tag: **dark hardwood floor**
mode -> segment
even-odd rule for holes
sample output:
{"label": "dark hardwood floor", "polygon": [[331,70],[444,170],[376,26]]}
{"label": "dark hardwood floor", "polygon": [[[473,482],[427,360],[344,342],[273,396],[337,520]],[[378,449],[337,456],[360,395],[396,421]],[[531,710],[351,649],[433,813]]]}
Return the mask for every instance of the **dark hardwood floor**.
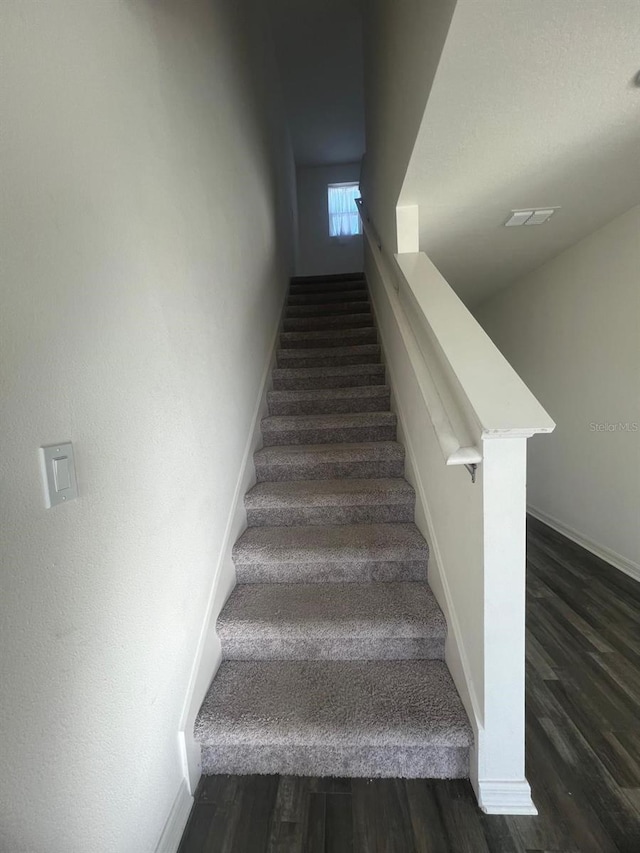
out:
{"label": "dark hardwood floor", "polygon": [[409,780],[320,779],[285,777],[204,777],[179,852],[185,853],[415,853],[640,853],[640,585],[542,524],[530,518],[528,531],[527,771],[539,817],[485,816],[476,806],[470,783]]}

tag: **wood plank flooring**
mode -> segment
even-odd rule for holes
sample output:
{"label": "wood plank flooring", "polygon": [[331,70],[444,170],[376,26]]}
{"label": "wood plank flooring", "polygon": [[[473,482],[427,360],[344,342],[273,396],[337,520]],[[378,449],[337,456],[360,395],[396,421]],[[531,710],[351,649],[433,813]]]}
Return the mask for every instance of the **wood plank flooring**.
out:
{"label": "wood plank flooring", "polygon": [[539,817],[489,817],[478,810],[469,782],[458,781],[331,779],[283,777],[204,777],[178,853],[450,853],[640,853],[640,585],[541,523],[530,518],[528,522],[527,771]]}

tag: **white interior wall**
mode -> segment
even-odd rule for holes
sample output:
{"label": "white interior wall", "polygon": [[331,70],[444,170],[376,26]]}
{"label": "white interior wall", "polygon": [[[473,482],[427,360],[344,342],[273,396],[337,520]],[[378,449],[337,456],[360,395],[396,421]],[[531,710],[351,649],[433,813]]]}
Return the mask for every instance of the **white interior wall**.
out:
{"label": "white interior wall", "polygon": [[542,440],[536,437],[530,442],[528,504],[543,518],[640,580],[640,341],[640,289],[637,282],[640,265],[640,206],[635,207],[477,307],[476,316],[529,387],[558,423],[554,434]]}
{"label": "white interior wall", "polygon": [[[0,371],[2,386],[2,595],[0,599],[0,849],[17,853],[149,852],[154,849],[183,779],[177,734],[192,666],[255,407],[290,268],[294,173],[269,48],[262,35],[262,4],[201,0],[126,3],[62,0],[54,4],[5,0],[0,7],[2,156]],[[38,446],[67,439],[75,443],[80,499],[48,510],[44,508]]]}
{"label": "white interior wall", "polygon": [[362,236],[335,238],[329,236],[327,189],[330,183],[359,182],[360,174],[360,163],[348,163],[335,165],[317,166],[299,166],[297,172],[298,214],[298,249],[296,270],[298,275],[305,276],[359,272],[363,271],[363,245]]}

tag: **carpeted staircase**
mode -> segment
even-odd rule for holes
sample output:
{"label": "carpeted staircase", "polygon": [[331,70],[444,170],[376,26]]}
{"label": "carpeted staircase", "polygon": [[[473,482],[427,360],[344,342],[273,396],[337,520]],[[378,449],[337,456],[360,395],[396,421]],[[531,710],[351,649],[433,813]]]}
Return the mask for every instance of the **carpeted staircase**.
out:
{"label": "carpeted staircase", "polygon": [[444,660],[446,621],[427,584],[428,546],[414,524],[415,494],[404,476],[404,448],[396,442],[396,427],[365,281],[356,276],[292,281],[268,405],[270,414],[262,423],[264,447],[255,454],[257,483],[244,497],[249,525],[233,549],[238,582],[217,622],[224,658],[196,720],[195,737],[201,745],[203,773],[270,773],[308,775],[454,778],[467,776],[472,733]]}

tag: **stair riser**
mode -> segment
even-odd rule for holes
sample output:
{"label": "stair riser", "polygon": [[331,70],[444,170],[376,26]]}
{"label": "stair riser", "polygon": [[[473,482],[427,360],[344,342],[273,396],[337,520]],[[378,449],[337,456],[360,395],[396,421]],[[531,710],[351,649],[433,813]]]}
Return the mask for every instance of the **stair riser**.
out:
{"label": "stair riser", "polygon": [[336,329],[372,328],[374,324],[371,314],[361,313],[359,314],[349,314],[320,317],[292,318],[284,319],[283,326],[284,331],[312,331]]}
{"label": "stair riser", "polygon": [[317,776],[321,773],[327,776],[366,778],[469,778],[469,747],[369,747],[295,746],[290,744],[257,746],[240,744],[222,747],[202,746],[202,774],[271,774],[309,776]]}
{"label": "stair riser", "polygon": [[279,354],[277,356],[277,362],[278,368],[302,368],[357,365],[364,364],[376,364],[380,363],[380,358],[379,347],[375,347],[376,352],[358,353],[346,355],[324,355],[320,356],[306,355],[298,357],[294,356]]}
{"label": "stair riser", "polygon": [[287,308],[285,314],[286,318],[298,318],[312,316],[329,316],[337,314],[347,314],[370,313],[371,309],[368,302],[352,302],[330,303],[315,305],[294,305]]}
{"label": "stair riser", "polygon": [[319,390],[333,388],[357,387],[383,385],[385,381],[385,373],[383,368],[377,372],[354,374],[324,375],[289,378],[281,372],[275,373],[273,379],[274,390]]}
{"label": "stair riser", "polygon": [[384,461],[332,463],[317,464],[307,463],[296,465],[261,465],[256,463],[255,469],[258,482],[295,481],[306,479],[311,480],[318,480],[342,478],[361,478],[365,479],[378,478],[391,478],[402,477],[404,472],[404,460],[399,460]]}
{"label": "stair riser", "polygon": [[369,295],[367,290],[355,290],[347,293],[321,293],[301,295],[296,294],[288,296],[287,306],[304,305],[325,305],[329,303],[348,302],[368,302]]}
{"label": "stair riser", "polygon": [[281,348],[298,349],[341,347],[377,343],[377,333],[375,328],[366,329],[347,329],[336,332],[317,333],[289,332],[283,332],[280,337]]}
{"label": "stair riser", "polygon": [[366,283],[363,278],[358,280],[338,282],[324,282],[306,283],[298,284],[293,282],[290,286],[290,294],[309,294],[329,292],[333,293],[338,292],[347,292],[366,288]]}
{"label": "stair riser", "polygon": [[367,523],[408,523],[414,521],[414,497],[409,502],[389,504],[337,506],[279,507],[247,508],[247,521],[249,526],[264,526],[337,525]]}
{"label": "stair riser", "polygon": [[316,638],[308,637],[297,639],[259,637],[250,642],[245,635],[240,637],[238,631],[225,632],[219,629],[218,634],[222,644],[223,660],[381,660],[444,659],[445,637],[433,638],[405,638],[387,637],[365,638]]}
{"label": "stair riser", "polygon": [[263,427],[262,431],[264,446],[314,444],[380,441],[396,441],[396,425],[387,426],[343,428],[299,430],[273,430]]}
{"label": "stair riser", "polygon": [[279,401],[270,399],[268,404],[270,416],[278,416],[314,414],[333,414],[365,412],[376,412],[389,411],[390,405],[390,393],[367,397],[359,398],[355,397],[351,399],[347,398],[292,401]]}
{"label": "stair riser", "polygon": [[427,574],[427,559],[418,560],[384,561],[348,561],[314,562],[306,563],[300,562],[236,563],[236,582],[243,584],[260,583],[355,583],[376,582],[389,583],[401,581],[425,581]]}

